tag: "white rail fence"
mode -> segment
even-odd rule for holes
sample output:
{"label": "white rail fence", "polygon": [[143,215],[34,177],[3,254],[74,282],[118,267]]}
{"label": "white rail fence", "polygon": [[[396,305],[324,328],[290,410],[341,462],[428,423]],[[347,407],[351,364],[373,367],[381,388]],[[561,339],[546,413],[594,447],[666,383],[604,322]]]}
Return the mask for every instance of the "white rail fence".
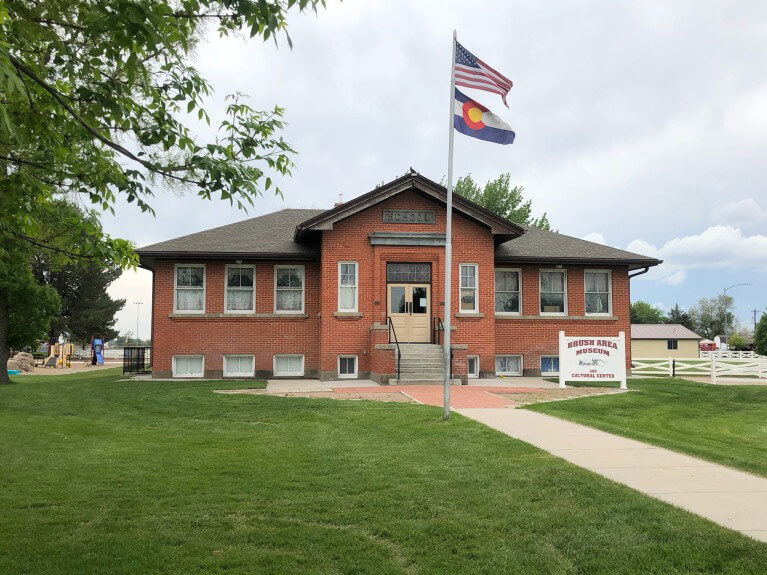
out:
{"label": "white rail fence", "polygon": [[672,377],[677,376],[681,377],[692,376],[711,377],[714,383],[718,377],[730,377],[767,378],[767,358],[761,357],[750,359],[724,358],[712,357],[708,358],[650,358],[632,359],[632,375],[645,375],[652,376],[656,375]]}
{"label": "white rail fence", "polygon": [[712,357],[719,358],[750,359],[764,357],[752,351],[730,351],[717,350],[713,351],[700,351],[700,358],[710,358]]}

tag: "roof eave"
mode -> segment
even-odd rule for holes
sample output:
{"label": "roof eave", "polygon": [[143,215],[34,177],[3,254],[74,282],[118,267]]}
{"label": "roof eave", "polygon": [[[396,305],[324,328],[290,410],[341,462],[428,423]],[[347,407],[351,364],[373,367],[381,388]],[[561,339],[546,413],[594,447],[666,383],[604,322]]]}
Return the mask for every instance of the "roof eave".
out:
{"label": "roof eave", "polygon": [[555,265],[559,264],[566,265],[580,264],[595,265],[618,266],[628,266],[630,271],[631,270],[647,267],[653,267],[661,264],[664,260],[648,259],[601,258],[563,257],[517,256],[495,256],[495,262],[502,263],[525,263]]}

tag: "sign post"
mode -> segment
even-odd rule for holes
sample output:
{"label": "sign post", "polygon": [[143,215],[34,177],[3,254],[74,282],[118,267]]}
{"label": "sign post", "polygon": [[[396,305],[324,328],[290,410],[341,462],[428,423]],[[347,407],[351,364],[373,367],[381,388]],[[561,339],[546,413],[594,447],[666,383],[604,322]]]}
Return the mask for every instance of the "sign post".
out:
{"label": "sign post", "polygon": [[567,337],[564,331],[559,331],[559,388],[565,388],[566,381],[619,381],[620,389],[627,390],[626,358],[625,351],[625,332],[621,331],[618,337]]}

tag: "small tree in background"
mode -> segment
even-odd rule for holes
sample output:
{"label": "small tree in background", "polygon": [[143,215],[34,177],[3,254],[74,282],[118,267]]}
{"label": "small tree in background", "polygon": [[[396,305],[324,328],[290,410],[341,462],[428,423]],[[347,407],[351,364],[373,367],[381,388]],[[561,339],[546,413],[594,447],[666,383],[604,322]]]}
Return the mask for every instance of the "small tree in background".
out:
{"label": "small tree in background", "polygon": [[665,323],[665,317],[663,312],[660,308],[641,300],[639,300],[631,304],[631,323],[636,324],[652,324]]}
{"label": "small tree in background", "polygon": [[[734,301],[732,297],[721,294],[713,298],[701,298],[698,303],[689,310],[694,326],[694,331],[701,336],[712,340],[718,335],[722,335],[726,332],[730,334],[734,333],[737,329],[736,323],[734,315],[730,310],[734,309],[733,305]],[[727,325],[727,329],[725,331],[725,321]],[[728,310],[725,315],[725,309]]]}
{"label": "small tree in background", "polygon": [[694,330],[694,323],[692,318],[689,313],[680,308],[678,303],[667,313],[667,322],[670,323],[679,324],[689,329]]}
{"label": "small tree in background", "polygon": [[510,173],[506,173],[493,180],[487,181],[483,188],[473,180],[470,174],[466,176],[459,178],[454,187],[454,192],[498,215],[512,222],[536,227],[547,230],[552,229],[545,213],[539,218],[532,217],[532,200],[524,200],[524,188],[520,186],[510,187]]}
{"label": "small tree in background", "polygon": [[729,348],[736,351],[741,351],[747,349],[747,341],[745,337],[739,333],[735,333],[731,335],[730,334],[728,344]]}
{"label": "small tree in background", "polygon": [[756,327],[754,334],[754,351],[760,355],[767,355],[767,313],[762,313],[761,317]]}

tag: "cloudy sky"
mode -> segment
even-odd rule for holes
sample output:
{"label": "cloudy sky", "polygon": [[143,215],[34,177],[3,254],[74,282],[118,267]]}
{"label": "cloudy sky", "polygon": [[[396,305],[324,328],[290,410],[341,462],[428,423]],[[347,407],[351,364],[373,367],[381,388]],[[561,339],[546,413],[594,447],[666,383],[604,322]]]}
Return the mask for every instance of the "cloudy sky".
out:
{"label": "cloudy sky", "polygon": [[[547,212],[552,225],[561,232],[665,259],[663,266],[632,281],[632,297],[670,308],[676,301],[684,308],[735,283],[754,284],[733,289],[739,320],[749,323],[752,309],[767,307],[767,64],[767,2],[651,1],[418,1],[328,0],[328,8],[315,15],[294,13],[289,21],[294,48],[238,38],[219,39],[213,30],[195,55],[195,64],[216,90],[208,105],[214,119],[220,118],[226,94],[238,91],[251,95],[253,105],[267,110],[277,103],[287,109],[286,139],[299,151],[294,176],[281,182],[285,197],[264,196],[248,215],[220,201],[206,202],[193,196],[159,193],[153,204],[158,214],[154,220],[126,204],[104,222],[108,231],[141,246],[287,207],[330,208],[342,192],[346,201],[404,173],[410,167],[437,181],[446,174],[451,34],[454,27],[463,45],[514,81],[507,111],[497,95],[467,91],[510,123],[518,136],[513,146],[501,146],[456,135],[455,174],[471,173],[480,182],[508,171],[514,184],[523,185],[536,213]],[[117,323],[120,330],[136,332],[136,308],[140,306],[139,335],[149,335],[149,305],[151,298],[150,273],[128,271],[111,287],[111,294],[129,300]]]}

